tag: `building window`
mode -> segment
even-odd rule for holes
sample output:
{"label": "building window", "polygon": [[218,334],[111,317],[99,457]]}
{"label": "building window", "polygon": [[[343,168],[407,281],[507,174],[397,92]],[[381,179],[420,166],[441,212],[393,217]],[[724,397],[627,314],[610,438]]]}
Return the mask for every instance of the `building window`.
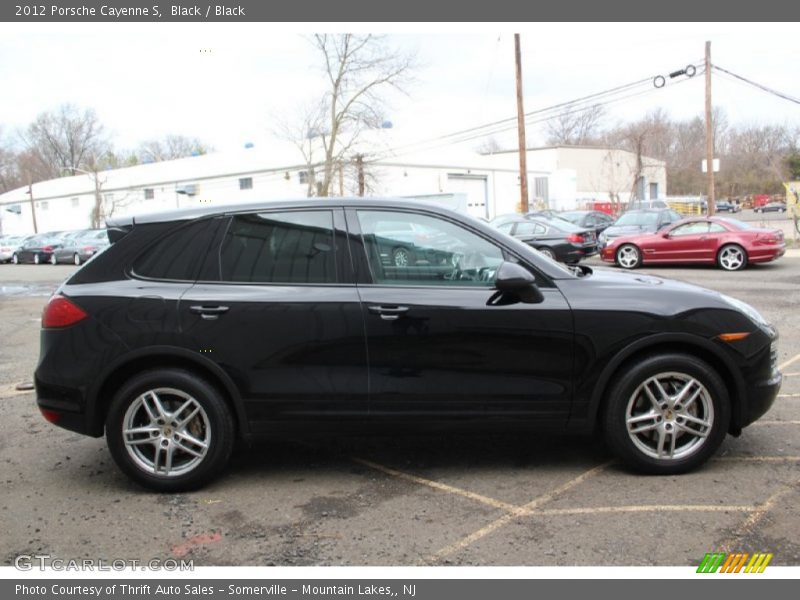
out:
{"label": "building window", "polygon": [[40,204],[40,209],[44,211],[49,209],[49,202],[47,201],[42,201]]}
{"label": "building window", "polygon": [[299,183],[304,185],[308,184],[309,179],[309,175],[308,171],[299,171],[298,173]]}
{"label": "building window", "polygon": [[154,199],[154,189],[150,188],[145,188],[144,191],[144,199],[146,200],[150,200]]}
{"label": "building window", "polygon": [[71,200],[71,204],[73,208],[78,208],[80,204],[80,199],[77,197],[73,197]]}
{"label": "building window", "polygon": [[248,190],[253,189],[253,181],[252,177],[248,177],[244,178],[239,178],[239,190]]}

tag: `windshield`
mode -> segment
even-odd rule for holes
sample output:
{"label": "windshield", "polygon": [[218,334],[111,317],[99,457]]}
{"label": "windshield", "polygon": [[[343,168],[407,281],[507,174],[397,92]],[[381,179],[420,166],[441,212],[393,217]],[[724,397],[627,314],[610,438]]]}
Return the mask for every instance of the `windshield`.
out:
{"label": "windshield", "polygon": [[658,212],[629,212],[622,215],[614,224],[616,226],[656,226],[658,222]]}
{"label": "windshield", "polygon": [[585,213],[575,212],[565,212],[559,214],[558,217],[562,219],[570,222],[576,224],[581,221]]}

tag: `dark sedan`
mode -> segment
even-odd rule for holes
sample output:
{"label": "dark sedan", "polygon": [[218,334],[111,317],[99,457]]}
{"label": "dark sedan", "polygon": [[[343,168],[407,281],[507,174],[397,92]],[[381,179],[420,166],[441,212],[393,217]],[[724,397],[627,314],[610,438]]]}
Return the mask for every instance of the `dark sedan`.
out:
{"label": "dark sedan", "polygon": [[603,247],[615,239],[624,236],[655,232],[673,223],[680,221],[683,217],[675,211],[670,209],[643,209],[627,211],[623,214],[599,236],[599,241]]}
{"label": "dark sedan", "polygon": [[[414,431],[422,428],[471,427],[479,431],[519,429],[602,434],[615,454],[633,469],[668,476],[697,468],[712,456],[728,434],[738,435],[770,408],[781,389],[776,331],[754,308],[734,298],[677,281],[602,269],[568,269],[493,227],[439,206],[388,199],[315,199],[216,206],[109,220],[111,247],[81,267],[56,290],[43,311],[40,355],[34,378],[38,407],[46,420],[72,431],[106,439],[110,454],[123,472],[140,484],[162,492],[195,489],[223,473],[236,444],[244,453],[255,439],[308,435],[312,428],[340,434]],[[447,254],[454,239],[464,250],[452,265],[385,265],[376,246],[378,229],[390,222],[419,226],[432,234],[429,249]],[[67,452],[103,462],[95,448],[77,450],[73,438],[61,436]],[[99,468],[87,487],[119,485],[112,475]],[[77,469],[70,485],[82,484]],[[772,435],[762,429],[754,437]]]}
{"label": "dark sedan", "polygon": [[11,258],[11,262],[15,264],[26,263],[41,264],[50,261],[54,251],[62,246],[63,241],[54,233],[50,233],[28,238],[24,241],[22,246],[15,251]]}
{"label": "dark sedan", "polygon": [[63,245],[59,248],[55,249],[50,258],[50,263],[54,265],[62,263],[71,263],[76,265],[80,265],[88,260],[93,256],[109,246],[109,242],[107,234],[105,230],[89,230],[80,233],[78,236],[72,236],[64,240]]}
{"label": "dark sedan", "polygon": [[729,213],[734,213],[739,212],[740,206],[734,203],[726,201],[719,201],[715,203],[715,211],[718,213],[726,212]]}
{"label": "dark sedan", "polygon": [[754,212],[758,213],[777,212],[786,212],[787,208],[786,204],[782,202],[771,202],[764,205],[754,208]]}
{"label": "dark sedan", "polygon": [[598,253],[597,237],[593,231],[578,227],[567,221],[559,219],[539,219],[521,215],[508,215],[493,220],[492,224],[498,229],[522,241],[552,259],[569,264],[576,264],[582,259]]}
{"label": "dark sedan", "polygon": [[593,230],[597,236],[613,224],[615,220],[612,216],[600,211],[566,211],[557,214],[556,216],[561,219],[566,220],[579,227]]}

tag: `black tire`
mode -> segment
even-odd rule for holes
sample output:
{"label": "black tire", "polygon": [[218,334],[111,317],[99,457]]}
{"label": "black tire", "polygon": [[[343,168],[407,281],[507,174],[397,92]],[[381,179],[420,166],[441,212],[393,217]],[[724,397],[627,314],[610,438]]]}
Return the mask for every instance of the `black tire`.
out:
{"label": "black tire", "polygon": [[[694,356],[678,353],[650,355],[625,365],[608,389],[602,421],[605,439],[615,454],[630,468],[647,474],[666,475],[688,472],[700,466],[712,456],[725,437],[728,430],[731,412],[729,396],[725,384],[713,367]],[[655,396],[659,395],[653,379],[658,379],[667,395],[674,391],[673,401],[680,391],[679,386],[689,385],[688,379],[694,383],[685,397],[660,413],[642,387],[647,381]],[[686,420],[686,415],[708,422],[707,428]],[[701,430],[702,435],[687,434],[686,425]],[[670,451],[668,444],[676,443],[673,457],[659,455]],[[687,401],[683,411],[695,411],[694,415],[679,410],[681,401]],[[698,396],[692,403],[686,400],[698,389]],[[627,420],[631,418],[637,419],[629,432]],[[648,411],[658,416],[648,419]],[[658,443],[659,438],[664,440],[660,449]],[[645,429],[653,426],[650,430],[639,432],[639,428]]]}
{"label": "black tire", "polygon": [[38,253],[35,253],[33,257],[33,262],[35,265],[39,265],[41,261]]}
{"label": "black tire", "polygon": [[[208,483],[220,474],[229,461],[235,441],[235,425],[229,408],[219,391],[205,380],[192,372],[175,368],[147,370],[126,382],[115,395],[109,408],[105,424],[107,445],[114,460],[123,472],[142,486],[160,492],[181,492],[196,489]],[[147,391],[155,391],[167,417],[156,425],[155,418],[143,401]],[[123,432],[125,425],[147,429],[157,428],[159,432],[137,433],[146,437],[131,440],[140,443],[127,447]],[[168,452],[172,452],[175,474],[159,473],[159,464],[164,463]],[[197,440],[206,441],[204,455],[202,445],[186,442],[188,432]],[[188,399],[195,402],[182,413],[175,412]],[[148,394],[148,406],[157,406]],[[196,407],[201,408],[193,418],[189,419]],[[189,423],[184,427],[180,427],[183,417]],[[183,447],[195,450],[196,454],[189,454]],[[136,422],[140,416],[145,419]]]}
{"label": "black tire", "polygon": [[642,263],[642,254],[639,248],[633,244],[622,244],[617,250],[615,254],[615,263],[619,266],[626,269],[634,269],[639,267]]}
{"label": "black tire", "polygon": [[82,263],[80,256],[78,253],[75,253],[73,257],[73,262],[75,266],[80,266]]}
{"label": "black tire", "polygon": [[58,263],[55,253],[53,253],[52,255],[51,253],[50,259],[49,261],[51,265],[57,265]]}
{"label": "black tire", "polygon": [[17,264],[19,264],[19,259],[17,254],[16,253],[12,255],[11,262],[16,265]]}
{"label": "black tire", "polygon": [[746,268],[748,261],[748,256],[746,250],[737,244],[727,244],[718,250],[716,262],[718,266],[724,270],[729,271],[736,271]]}
{"label": "black tire", "polygon": [[415,265],[415,258],[413,252],[409,249],[405,247],[397,247],[392,250],[391,258],[393,266],[400,267],[405,267]]}

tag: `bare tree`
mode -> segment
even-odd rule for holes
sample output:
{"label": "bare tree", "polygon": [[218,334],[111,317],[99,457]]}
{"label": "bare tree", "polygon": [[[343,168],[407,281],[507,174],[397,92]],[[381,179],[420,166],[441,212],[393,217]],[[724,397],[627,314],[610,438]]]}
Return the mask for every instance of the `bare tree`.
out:
{"label": "bare tree", "polygon": [[605,115],[605,109],[600,105],[594,105],[582,111],[565,111],[555,118],[548,121],[545,127],[547,143],[553,145],[587,145],[597,142],[603,119]]}
{"label": "bare tree", "polygon": [[303,158],[306,168],[307,197],[317,196],[318,189],[316,177],[316,167],[321,164],[322,149],[320,145],[326,114],[326,108],[323,102],[319,101],[293,108],[291,112],[285,115],[278,116],[274,119],[275,125],[271,132],[279,138],[290,142],[296,146]]}
{"label": "bare tree", "polygon": [[83,109],[71,104],[65,104],[54,110],[41,113],[21,135],[28,154],[38,168],[39,174],[45,178],[55,178],[63,175],[65,171],[73,170],[81,165],[86,164],[87,157],[100,155],[110,147],[105,136],[103,127],[93,109]]}
{"label": "bare tree", "polygon": [[23,185],[18,163],[19,157],[11,141],[4,136],[2,128],[0,128],[0,194]]}
{"label": "bare tree", "polygon": [[154,139],[143,142],[137,150],[136,155],[140,162],[156,162],[177,159],[195,155],[200,155],[208,153],[211,149],[199,139],[180,135],[170,134],[158,139]]}
{"label": "bare tree", "polygon": [[475,149],[479,154],[488,155],[494,154],[503,150],[502,146],[494,136],[490,136],[483,139]]}
{"label": "bare tree", "polygon": [[321,178],[316,192],[322,197],[330,194],[335,174],[339,166],[347,163],[347,157],[366,129],[380,127],[384,120],[384,111],[386,107],[385,92],[391,89],[402,91],[408,80],[410,72],[414,65],[413,56],[391,49],[383,38],[372,35],[342,34],[319,34],[314,36],[312,41],[322,60],[327,86],[322,102],[324,118],[319,133],[321,148]]}

